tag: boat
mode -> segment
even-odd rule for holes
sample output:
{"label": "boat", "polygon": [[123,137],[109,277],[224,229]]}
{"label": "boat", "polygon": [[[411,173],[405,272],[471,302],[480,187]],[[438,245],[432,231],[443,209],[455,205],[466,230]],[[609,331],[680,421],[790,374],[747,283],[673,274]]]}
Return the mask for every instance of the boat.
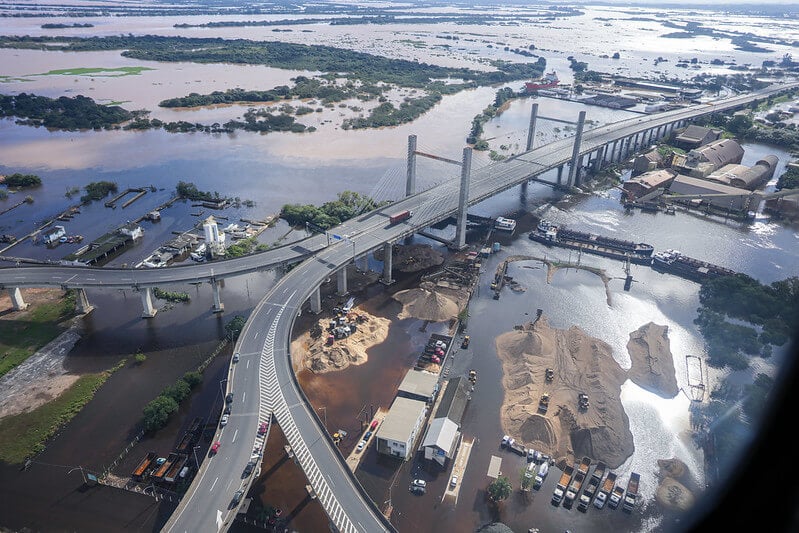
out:
{"label": "boat", "polygon": [[495,229],[505,231],[513,232],[515,229],[517,224],[515,220],[513,219],[502,217],[498,217],[495,222],[494,227]]}
{"label": "boat", "polygon": [[525,88],[528,92],[532,91],[536,91],[540,89],[547,89],[555,87],[559,84],[559,80],[557,76],[555,70],[551,72],[546,74],[540,79],[525,83]]}
{"label": "boat", "polygon": [[559,226],[547,220],[541,220],[534,231],[529,234],[530,239],[548,245],[553,245],[576,249],[590,253],[621,260],[629,260],[634,263],[643,264],[651,264],[654,250],[653,245],[608,237],[590,233],[578,231]]}
{"label": "boat", "polygon": [[675,274],[694,281],[702,282],[724,276],[733,276],[737,273],[730,269],[686,256],[677,250],[669,249],[654,254],[652,264],[652,268],[656,270]]}

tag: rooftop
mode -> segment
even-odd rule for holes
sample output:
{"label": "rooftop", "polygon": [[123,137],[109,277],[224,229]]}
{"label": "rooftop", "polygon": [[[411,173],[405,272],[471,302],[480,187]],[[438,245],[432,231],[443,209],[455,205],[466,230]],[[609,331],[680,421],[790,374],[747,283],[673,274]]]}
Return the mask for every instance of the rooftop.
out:
{"label": "rooftop", "polygon": [[419,396],[424,398],[428,398],[432,397],[438,382],[438,375],[425,371],[413,370],[408,371],[400,385],[398,391],[413,396]]}
{"label": "rooftop", "polygon": [[466,389],[466,385],[467,381],[462,376],[448,380],[446,388],[433,418],[448,418],[455,423],[460,425],[466,406],[468,399],[468,393]]}
{"label": "rooftop", "polygon": [[452,457],[459,432],[458,425],[447,418],[438,418],[431,422],[422,444],[423,447],[434,446],[446,452],[447,456]]}
{"label": "rooftop", "polygon": [[388,413],[381,424],[377,433],[377,437],[404,442],[409,438],[420,417],[426,408],[426,403],[422,401],[401,397],[397,397],[391,406]]}

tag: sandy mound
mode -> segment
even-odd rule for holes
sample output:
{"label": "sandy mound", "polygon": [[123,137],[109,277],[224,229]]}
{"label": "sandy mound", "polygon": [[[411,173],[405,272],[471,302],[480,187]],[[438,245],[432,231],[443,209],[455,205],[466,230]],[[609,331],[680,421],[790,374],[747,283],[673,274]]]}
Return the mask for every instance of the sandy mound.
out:
{"label": "sandy mound", "polygon": [[363,321],[359,323],[355,333],[346,338],[335,340],[332,345],[326,345],[327,328],[330,318],[319,319],[318,328],[311,329],[324,332],[316,338],[312,337],[310,332],[306,332],[293,342],[291,348],[292,354],[301,355],[300,369],[305,367],[315,373],[323,373],[343,369],[352,364],[357,365],[365,363],[368,359],[367,349],[382,342],[387,338],[390,319],[376,317],[358,309],[353,309],[352,312],[359,314]]}
{"label": "sandy mound", "polygon": [[664,398],[672,398],[677,395],[679,391],[676,379],[675,369],[668,336],[668,326],[661,326],[650,322],[631,333],[627,346],[631,359],[632,364],[628,374],[630,379],[639,386]]}
{"label": "sandy mound", "polygon": [[[531,323],[499,336],[496,341],[497,350],[503,365],[503,382],[505,397],[501,413],[503,430],[523,443],[550,455],[557,461],[564,459],[571,464],[575,457],[585,455],[605,461],[611,468],[617,468],[631,455],[634,449],[631,432],[619,398],[621,386],[627,375],[613,359],[611,348],[606,343],[590,337],[576,326],[567,331],[552,329],[542,317],[535,324]],[[550,393],[549,408],[545,414],[538,412],[538,401],[544,392]],[[590,408],[585,411],[578,410],[578,395],[580,391],[589,394]],[[553,368],[554,376],[552,382],[546,383],[545,368]]]}
{"label": "sandy mound", "polygon": [[680,460],[676,458],[656,461],[659,468],[658,477],[660,481],[655,496],[659,503],[668,509],[678,511],[687,511],[694,506],[696,499],[695,493],[700,490],[691,476],[687,466]]}
{"label": "sandy mound", "polygon": [[417,319],[438,322],[446,321],[457,317],[460,308],[456,300],[437,291],[432,283],[422,283],[420,287],[397,292],[392,297],[404,305],[399,315],[400,319],[412,317]]}

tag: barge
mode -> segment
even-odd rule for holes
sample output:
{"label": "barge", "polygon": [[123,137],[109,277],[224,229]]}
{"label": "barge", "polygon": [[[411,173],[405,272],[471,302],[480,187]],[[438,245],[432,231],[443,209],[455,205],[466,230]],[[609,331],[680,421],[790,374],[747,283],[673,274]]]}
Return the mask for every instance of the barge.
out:
{"label": "barge", "polygon": [[652,268],[659,271],[675,274],[694,281],[702,282],[724,276],[733,276],[737,273],[730,269],[686,256],[677,250],[669,249],[655,254],[652,261]]}
{"label": "barge", "polygon": [[625,261],[629,259],[632,263],[645,264],[651,264],[654,249],[652,245],[608,237],[590,233],[582,232],[561,227],[547,220],[541,220],[536,229],[529,234],[529,239],[545,244],[580,250],[590,253]]}

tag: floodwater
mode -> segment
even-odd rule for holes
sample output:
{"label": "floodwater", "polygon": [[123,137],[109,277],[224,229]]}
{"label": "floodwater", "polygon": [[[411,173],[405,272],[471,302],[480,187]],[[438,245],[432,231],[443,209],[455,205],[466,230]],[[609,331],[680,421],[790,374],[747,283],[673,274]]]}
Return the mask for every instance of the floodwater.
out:
{"label": "floodwater", "polygon": [[[548,285],[539,264],[513,263],[510,274],[528,290],[520,294],[505,291],[497,302],[487,288],[497,263],[508,254],[544,255],[570,259],[568,251],[546,248],[525,238],[535,214],[579,229],[649,242],[659,249],[670,248],[744,272],[766,283],[799,274],[797,230],[761,217],[751,224],[681,212],[674,216],[623,211],[614,190],[564,198],[545,187],[531,184],[525,197],[515,188],[473,207],[474,214],[519,218],[516,236],[496,236],[504,251],[486,260],[479,290],[470,306],[471,349],[457,352],[451,376],[477,368],[480,378],[463,423],[465,435],[477,438],[456,508],[435,502],[448,477],[408,463],[400,470],[379,460],[371,447],[359,477],[379,506],[390,499],[399,531],[466,530],[492,519],[484,500],[487,464],[492,454],[503,458],[503,471],[514,481],[521,461],[498,449],[501,369],[492,339],[531,317],[539,307],[556,328],[577,325],[613,346],[615,360],[625,369],[629,364],[625,347],[629,333],[650,320],[668,326],[679,384],[686,387],[685,355],[705,353],[694,323],[698,285],[633,264],[634,285],[629,293],[622,291],[622,264],[603,258],[583,257],[582,263],[601,266],[614,276],[610,305],[599,279],[582,271],[561,270]],[[417,134],[420,150],[458,160],[473,117],[493,101],[497,87],[476,89],[449,96],[413,124],[378,130],[342,131],[336,127],[345,111],[326,110],[315,118],[320,129],[312,134],[172,134],[161,131],[50,132],[0,119],[0,173],[29,172],[42,176],[43,186],[0,201],[0,212],[29,193],[35,200],[0,216],[0,232],[23,235],[77,202],[64,197],[66,190],[100,180],[117,181],[119,188],[156,186],[128,208],[109,209],[97,202],[63,225],[90,240],[170,199],[179,180],[194,182],[199,189],[255,201],[255,207],[214,212],[180,202],[163,211],[161,223],[144,222],[145,237],[137,246],[111,261],[112,265],[135,264],[176,232],[186,231],[208,214],[227,216],[229,222],[265,218],[288,202],[321,203],[348,189],[383,199],[397,199],[403,192],[407,136]],[[182,374],[197,367],[223,336],[224,324],[237,314],[246,316],[274,281],[274,273],[259,273],[224,281],[225,314],[211,314],[210,286],[163,288],[190,292],[192,303],[161,307],[155,318],[142,321],[138,292],[93,290],[88,297],[97,308],[86,320],[87,333],[69,357],[73,372],[99,371],[141,350],[149,356],[144,365],[121,368],[25,473],[6,465],[0,471],[2,525],[40,530],[110,531],[122,521],[130,528],[155,531],[169,515],[170,503],[155,506],[152,498],[115,490],[82,488],[77,465],[95,472],[110,464],[138,430],[142,407]],[[667,31],[650,10],[596,7],[577,17],[508,26],[430,25],[310,26],[311,32],[280,32],[281,40],[348,46],[357,50],[454,66],[478,67],[481,56],[520,62],[524,58],[503,49],[535,45],[565,82],[569,82],[568,54],[589,62],[589,68],[633,74],[652,71],[651,61],[660,55],[670,60],[656,67],[669,76],[685,76],[696,71],[674,68],[676,58],[699,57],[703,71],[724,71],[705,63],[715,57],[758,65],[763,59],[779,59],[787,49],[774,45],[774,54],[734,52],[726,39],[657,39]],[[34,81],[0,80],[3,93],[34,92],[51,96],[83,94],[134,109],[146,107],[161,119],[221,122],[242,114],[243,106],[194,111],[155,109],[160,99],[232,87],[267,89],[302,73],[261,67],[132,61],[114,52],[68,53],[13,50],[0,56],[0,76],[29,77]],[[389,405],[397,384],[435,325],[422,332],[418,320],[393,321],[387,342],[370,350],[369,363],[325,376],[302,374],[300,380],[329,428],[358,433],[360,413]],[[627,382],[621,391],[638,451],[618,470],[623,480],[632,469],[641,472],[644,498],[652,500],[655,460],[677,456],[686,462],[701,483],[701,455],[687,437],[687,401],[684,395],[662,400]],[[657,508],[633,514],[566,511],[549,506],[553,475],[529,504],[510,498],[498,517],[520,532],[534,526],[547,530],[644,531],[659,521]],[[224,17],[89,17],[95,28],[45,31],[39,25],[52,19],[5,18],[6,34],[110,35],[129,33],[274,39],[270,28],[173,29],[176,22],[200,23]],[[117,469],[122,477],[148,449],[167,451],[194,416],[212,417],[219,404],[219,385],[228,349],[204,373],[204,383],[168,426],[152,438],[141,442]],[[492,149],[509,155],[525,142],[531,99],[513,101],[505,112],[485,125]],[[591,127],[628,117],[629,113],[539,97],[539,114],[573,121],[584,108]],[[714,16],[714,22],[790,39],[799,38],[794,24],[770,19]],[[128,77],[32,75],[64,68],[142,66],[153,68]],[[456,167],[420,159],[419,188],[457,178]],[[54,249],[23,242],[8,254],[39,259],[60,259],[78,245],[62,245]],[[791,157],[786,152],[758,145],[745,145],[744,165],[772,152],[781,159],[774,181]],[[567,126],[542,120],[538,125],[537,145],[566,134]],[[421,501],[407,492],[407,480],[421,475],[430,480],[430,489]],[[302,237],[282,223],[262,235],[261,243]],[[773,358],[753,363],[758,372],[775,373],[783,354],[776,349]],[[709,20],[706,12],[669,11],[669,21]],[[374,302],[371,311],[395,318],[397,305],[386,299]],[[462,36],[453,49],[441,47],[445,33]],[[267,483],[261,496],[263,503],[277,502]],[[488,164],[487,155],[476,153],[473,167]],[[620,50],[621,61],[599,57]],[[273,480],[302,476],[281,471]],[[306,525],[319,519],[317,506],[307,519]],[[342,445],[345,453],[357,443],[352,437]],[[567,43],[575,49],[556,50]]]}

